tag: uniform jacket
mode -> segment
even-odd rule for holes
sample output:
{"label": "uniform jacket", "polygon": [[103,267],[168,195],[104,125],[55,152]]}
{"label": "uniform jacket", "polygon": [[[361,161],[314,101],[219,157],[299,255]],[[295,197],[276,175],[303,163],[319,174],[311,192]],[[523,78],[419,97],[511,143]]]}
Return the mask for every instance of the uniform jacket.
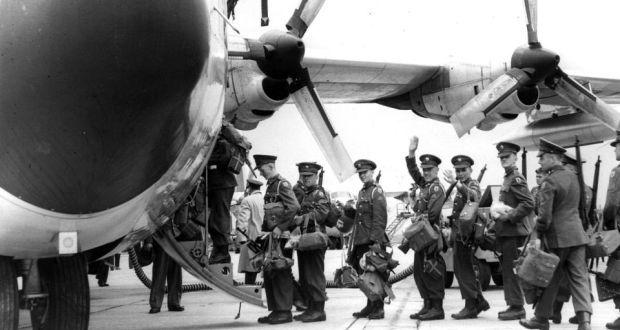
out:
{"label": "uniform jacket", "polygon": [[539,186],[532,187],[531,194],[534,199],[534,212],[537,216],[539,213],[540,200],[539,195]]}
{"label": "uniform jacket", "polygon": [[527,236],[531,232],[530,217],[534,208],[534,200],[527,186],[526,180],[519,172],[516,167],[507,168],[498,200],[513,208],[507,215],[508,219],[505,221],[496,221],[495,228],[497,236],[502,237]]}
{"label": "uniform jacket", "polygon": [[387,209],[386,200],[382,188],[373,182],[364,183],[364,187],[360,190],[356,206],[356,213],[354,233],[354,245],[369,244],[373,242],[383,243],[387,243],[385,232],[387,221]]}
{"label": "uniform jacket", "polygon": [[463,182],[462,183],[461,188],[457,188],[457,192],[455,196],[453,204],[452,217],[454,219],[458,219],[459,216],[464,207],[467,202],[468,197],[470,202],[476,202],[480,200],[481,194],[479,183],[477,180],[470,178]]}
{"label": "uniform jacket", "polygon": [[279,174],[278,174],[268,179],[267,183],[267,187],[264,198],[265,204],[273,202],[282,202],[284,209],[284,213],[280,218],[277,225],[282,231],[286,231],[290,229],[294,217],[299,210],[300,206],[293,191],[290,183]]}
{"label": "uniform jacket", "polygon": [[253,240],[258,237],[264,216],[264,198],[259,190],[253,192],[242,200],[240,205],[239,212],[237,216],[237,228],[245,232],[249,239]]}
{"label": "uniform jacket", "polygon": [[560,165],[551,168],[549,173],[543,181],[540,188],[540,207],[535,229],[541,237],[545,238],[549,248],[561,248],[577,246],[586,244],[588,241],[579,216],[579,208],[580,192],[577,176]]}
{"label": "uniform jacket", "polygon": [[420,188],[419,196],[415,206],[414,207],[414,211],[419,214],[426,214],[431,224],[440,225],[442,207],[445,200],[445,192],[438,178],[428,181],[424,178],[419,169],[414,158],[406,157],[407,168],[411,176]]}
{"label": "uniform jacket", "polygon": [[293,191],[298,202],[301,203],[305,194],[305,187],[301,181],[299,179],[293,187]]}
{"label": "uniform jacket", "polygon": [[302,233],[309,232],[307,233],[315,232],[317,229],[316,224],[321,232],[325,233],[326,231],[324,223],[330,208],[330,202],[323,188],[317,185],[310,187],[305,187],[304,193],[301,197],[299,215],[302,219],[304,221],[308,220],[308,228],[301,228]]}
{"label": "uniform jacket", "polygon": [[620,165],[611,170],[610,174],[609,183],[607,192],[606,201],[603,211],[603,215],[604,225],[607,230],[615,228],[620,222]]}

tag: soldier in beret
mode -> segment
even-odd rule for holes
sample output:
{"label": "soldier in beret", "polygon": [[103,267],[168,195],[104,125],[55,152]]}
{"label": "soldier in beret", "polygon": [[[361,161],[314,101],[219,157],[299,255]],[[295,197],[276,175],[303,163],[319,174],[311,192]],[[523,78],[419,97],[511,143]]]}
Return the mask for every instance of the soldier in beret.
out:
{"label": "soldier in beret", "polygon": [[504,181],[500,193],[499,200],[512,208],[509,212],[500,216],[496,219],[495,228],[497,239],[496,243],[498,251],[502,254],[500,258],[501,263],[504,294],[505,300],[509,308],[498,313],[498,319],[503,320],[518,320],[525,317],[526,313],[523,307],[524,299],[520,286],[517,281],[517,277],[513,271],[513,263],[519,256],[518,248],[522,246],[531,230],[529,220],[534,208],[534,200],[527,186],[526,180],[516,167],[517,156],[520,146],[507,142],[499,142],[496,147],[501,164],[505,171]]}
{"label": "soldier in beret", "polygon": [[[620,164],[612,169],[609,180],[605,205],[603,209],[603,225],[605,230],[610,230],[616,228],[620,223]],[[617,136],[611,145],[615,150],[615,157],[617,161],[620,161],[620,132],[617,132]],[[607,329],[620,329],[620,317],[614,321],[606,324]],[[616,309],[620,310],[620,296],[613,297],[614,304]],[[610,258],[617,258],[616,255],[618,251],[615,251]]]}
{"label": "soldier in beret", "polygon": [[[385,244],[388,242],[385,232],[387,220],[387,206],[385,196],[383,190],[375,181],[374,176],[374,172],[376,165],[373,161],[365,159],[361,159],[354,162],[355,167],[363,186],[358,195],[352,238],[353,249],[348,259],[349,264],[360,274],[363,272],[360,266],[359,262],[363,255],[370,250],[371,245],[376,245],[383,249]],[[352,313],[355,318],[367,317],[370,319],[384,319],[384,302],[380,300],[374,302],[367,300],[366,306],[358,312]],[[337,228],[342,231],[344,227],[344,222],[338,219]]]}
{"label": "soldier in beret", "polygon": [[471,178],[473,161],[469,156],[463,155],[458,155],[453,157],[451,161],[456,172],[456,176],[449,170],[444,171],[444,178],[449,184],[454,184],[457,192],[453,204],[453,209],[450,218],[453,223],[452,230],[456,234],[452,235],[454,250],[454,271],[458,281],[462,298],[465,299],[465,306],[459,313],[450,315],[455,319],[463,319],[476,318],[479,313],[490,308],[489,304],[483,297],[479,280],[476,276],[474,269],[474,263],[478,263],[474,255],[476,248],[473,244],[470,237],[461,237],[458,232],[455,223],[459,218],[460,214],[464,207],[469,201],[474,202],[478,202],[481,195],[479,183],[477,180]]}
{"label": "soldier in beret", "polygon": [[[293,318],[305,322],[314,322],[327,320],[324,308],[326,297],[326,279],[324,274],[325,262],[325,254],[327,247],[309,251],[298,251],[299,284],[302,291],[302,295],[308,299],[308,305],[305,312]],[[295,218],[295,225],[299,227],[302,234],[319,231],[326,234],[325,222],[330,206],[329,198],[322,187],[318,185],[318,173],[323,167],[314,162],[304,162],[297,164],[303,187],[300,203],[300,210]]]}
{"label": "soldier in beret", "polygon": [[[432,244],[428,247],[414,254],[414,279],[421,296],[424,300],[423,308],[416,313],[410,315],[410,319],[429,320],[444,319],[443,300],[445,294],[444,287],[444,282],[446,267],[444,259],[440,254],[439,244]],[[445,200],[445,192],[438,178],[438,166],[442,161],[434,155],[427,154],[420,156],[422,174],[416,163],[415,155],[418,145],[418,138],[414,136],[410,139],[409,153],[405,160],[409,173],[420,188],[419,198],[414,208],[415,213],[427,218],[438,234],[439,240],[443,240],[439,229],[442,207]]]}
{"label": "soldier in beret", "polygon": [[[275,166],[276,156],[266,155],[254,155],[256,166],[260,173],[267,181],[267,187],[264,198],[265,204],[272,203],[281,203],[283,207],[283,213],[278,216],[276,225],[271,231],[272,238],[280,245],[283,255],[288,258],[292,258],[292,250],[283,249],[289,235],[289,230],[292,226],[294,217],[299,210],[300,206],[292,190],[292,185],[278,173]],[[293,280],[291,268],[279,270],[272,270],[269,277],[264,275],[264,286],[267,298],[268,309],[272,312],[267,316],[258,319],[259,323],[279,324],[283,323],[292,322],[292,315],[291,311],[293,300]],[[263,229],[267,229],[265,226],[268,219],[263,219]]]}
{"label": "soldier in beret", "polygon": [[528,320],[523,319],[518,322],[527,329],[549,329],[548,321],[552,314],[553,304],[557,294],[561,277],[565,275],[568,279],[571,294],[573,298],[573,303],[579,322],[579,330],[590,330],[590,316],[592,312],[585,254],[585,246],[588,240],[579,215],[580,188],[577,176],[562,165],[562,160],[565,149],[541,137],[538,156],[542,170],[549,173],[541,185],[540,192],[541,203],[534,230],[539,238],[531,243],[539,246],[542,242],[550,252],[555,254],[561,259],[547,288],[545,288],[535,307],[534,317]]}

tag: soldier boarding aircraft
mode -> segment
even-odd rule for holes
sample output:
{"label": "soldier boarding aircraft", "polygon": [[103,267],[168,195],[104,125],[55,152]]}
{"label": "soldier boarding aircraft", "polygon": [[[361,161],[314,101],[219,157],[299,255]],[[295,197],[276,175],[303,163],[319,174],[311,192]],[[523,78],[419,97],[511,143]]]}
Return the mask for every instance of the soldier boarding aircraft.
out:
{"label": "soldier boarding aircraft", "polygon": [[[558,66],[559,56],[540,47],[536,34],[536,5],[527,1],[529,45],[516,49],[510,67],[492,71],[490,67],[461,65],[441,66],[305,58],[303,36],[325,0],[303,0],[284,30],[268,32],[256,40],[241,37],[227,20],[224,0],[194,0],[104,1],[79,0],[58,2],[22,1],[0,1],[0,114],[0,138],[2,142],[0,186],[0,328],[17,329],[19,306],[30,308],[33,328],[87,329],[89,316],[89,291],[85,262],[121,251],[154,233],[158,242],[191,274],[239,299],[262,306],[259,287],[234,286],[228,266],[204,265],[204,251],[192,249],[192,254],[175,241],[170,230],[159,230],[191,191],[205,167],[224,118],[240,129],[251,129],[269,117],[290,99],[296,104],[337,176],[342,180],[353,174],[352,163],[321,103],[320,94],[326,102],[374,102],[398,109],[409,109],[422,117],[452,123],[460,137],[473,127],[488,130],[525,112],[533,118],[530,136],[544,134],[553,141],[579,133],[582,141],[593,142],[608,139],[618,127],[620,115],[603,101],[620,91],[620,81],[568,76]],[[537,114],[554,112],[545,120]],[[21,278],[22,290],[18,290],[17,278]]]}

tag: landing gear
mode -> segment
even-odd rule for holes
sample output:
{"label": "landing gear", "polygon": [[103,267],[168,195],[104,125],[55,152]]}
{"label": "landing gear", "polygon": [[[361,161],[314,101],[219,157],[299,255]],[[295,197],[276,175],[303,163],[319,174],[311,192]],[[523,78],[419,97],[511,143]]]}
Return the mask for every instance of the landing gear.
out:
{"label": "landing gear", "polygon": [[33,322],[32,329],[88,329],[88,322],[90,315],[90,291],[88,285],[87,268],[87,261],[84,255],[79,254],[74,256],[43,259],[39,260],[39,274],[43,291],[47,293],[47,300],[37,302],[34,306],[30,305],[30,317]]}
{"label": "landing gear", "polygon": [[0,256],[0,330],[14,330],[18,328],[19,314],[18,293],[17,278],[15,266],[13,259],[8,257]]}

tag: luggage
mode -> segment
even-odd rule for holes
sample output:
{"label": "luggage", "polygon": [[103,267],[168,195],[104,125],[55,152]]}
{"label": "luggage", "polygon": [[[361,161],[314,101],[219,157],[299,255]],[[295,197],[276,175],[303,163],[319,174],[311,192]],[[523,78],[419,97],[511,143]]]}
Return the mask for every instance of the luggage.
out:
{"label": "luggage", "polygon": [[596,273],[595,282],[597,290],[598,298],[601,302],[608,300],[620,295],[620,284],[614,283],[611,281],[605,279],[603,274],[600,273]]}
{"label": "luggage", "polygon": [[474,230],[474,224],[478,217],[478,210],[479,202],[471,202],[468,194],[467,201],[459,215],[459,218],[454,220],[454,225],[456,229],[456,237],[463,241],[468,241],[472,237]]}
{"label": "luggage", "polygon": [[544,288],[548,286],[552,278],[556,268],[560,260],[558,256],[554,254],[545,252],[537,248],[528,246],[526,245],[522,260],[516,264],[517,275],[526,282],[534,286]]}
{"label": "luggage", "polygon": [[436,243],[439,237],[438,233],[434,229],[427,218],[423,217],[421,219],[416,221],[411,225],[404,231],[403,236],[408,240],[410,248],[416,251],[420,251],[434,243]]}
{"label": "luggage", "polygon": [[311,233],[307,233],[309,218],[306,218],[302,228],[303,232],[299,238],[297,245],[297,250],[302,251],[307,251],[318,250],[327,248],[329,241],[329,237],[324,233],[319,231],[319,228],[315,221],[314,228],[315,231]]}
{"label": "luggage", "polygon": [[272,277],[275,271],[278,271],[292,268],[294,264],[294,260],[291,258],[285,257],[282,253],[281,247],[278,239],[274,239],[270,234],[269,241],[269,249],[265,255],[263,268],[265,275]]}
{"label": "luggage", "polygon": [[385,287],[387,286],[385,282],[380,275],[375,272],[365,272],[359,276],[357,284],[361,290],[367,297],[370,301],[374,301],[383,300],[383,298],[386,294]]}
{"label": "luggage", "polygon": [[620,260],[619,260],[612,256],[610,256],[608,260],[607,267],[604,274],[604,278],[607,280],[617,284],[620,283]]}
{"label": "luggage", "polygon": [[357,286],[358,275],[354,268],[348,265],[344,265],[336,270],[335,274],[334,279],[335,284],[340,288],[353,288]]}
{"label": "luggage", "polygon": [[611,230],[603,231],[596,231],[590,236],[590,240],[586,248],[586,258],[595,258],[608,256],[620,247],[620,232],[616,229]]}

